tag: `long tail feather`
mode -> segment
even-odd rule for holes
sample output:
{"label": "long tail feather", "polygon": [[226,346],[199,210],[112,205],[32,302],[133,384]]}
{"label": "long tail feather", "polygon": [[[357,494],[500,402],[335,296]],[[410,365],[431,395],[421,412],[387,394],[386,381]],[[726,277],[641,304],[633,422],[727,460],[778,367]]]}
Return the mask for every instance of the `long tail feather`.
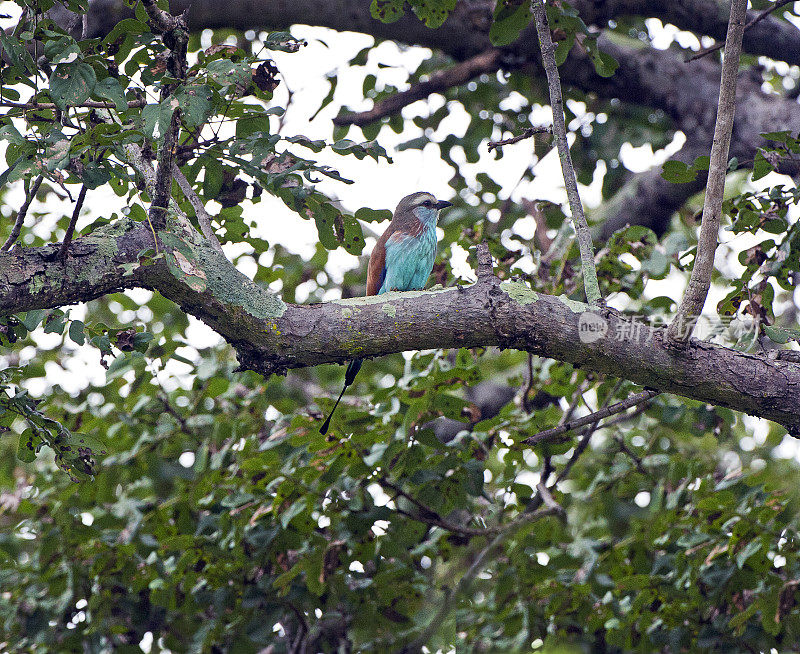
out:
{"label": "long tail feather", "polygon": [[330,413],[320,429],[320,433],[323,435],[327,434],[331,419],[345,391],[353,382],[362,365],[363,361],[362,359],[355,359],[350,362],[346,371],[344,386]]}

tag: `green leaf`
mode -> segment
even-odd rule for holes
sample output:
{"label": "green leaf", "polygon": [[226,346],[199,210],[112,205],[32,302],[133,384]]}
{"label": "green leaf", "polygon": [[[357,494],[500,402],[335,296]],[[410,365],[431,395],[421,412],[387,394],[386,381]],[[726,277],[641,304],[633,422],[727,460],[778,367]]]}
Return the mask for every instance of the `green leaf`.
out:
{"label": "green leaf", "polygon": [[93,95],[102,99],[108,100],[114,103],[117,111],[121,112],[126,110],[128,107],[124,92],[119,82],[116,78],[109,76],[97,83],[94,88]]}
{"label": "green leaf", "polygon": [[370,12],[373,18],[384,23],[393,23],[400,19],[404,13],[403,5],[405,0],[372,0],[370,7]]}
{"label": "green leaf", "polygon": [[366,222],[379,222],[392,219],[392,212],[389,210],[376,210],[364,207],[357,210],[354,215],[356,219]]}
{"label": "green leaf", "polygon": [[737,553],[736,558],[737,566],[741,569],[747,561],[748,559],[761,550],[763,545],[760,540],[755,540],[748,543]]}
{"label": "green leaf", "polygon": [[34,443],[34,435],[32,429],[27,429],[19,436],[17,451],[17,458],[21,461],[28,463],[33,462],[36,457],[36,447]]}
{"label": "green leaf", "polygon": [[35,330],[46,316],[48,312],[45,310],[31,310],[26,312],[25,316],[21,321],[22,323],[29,332]]}
{"label": "green leaf", "polygon": [[661,176],[666,180],[673,183],[686,183],[694,181],[700,171],[707,170],[710,162],[710,156],[703,155],[699,157],[689,166],[683,162],[675,160],[669,160],[663,164]]}
{"label": "green leaf", "polygon": [[26,74],[32,71],[36,68],[32,58],[23,44],[11,34],[0,29],[0,48],[7,56],[13,66],[18,69],[21,73]]}
{"label": "green leaf", "polygon": [[[189,84],[178,88],[173,98],[165,100],[170,110],[181,109],[182,119],[188,127],[197,127],[205,123],[213,111],[212,96],[212,91],[207,85]],[[168,123],[164,123],[165,130]]]}
{"label": "green leaf", "polygon": [[422,20],[428,28],[435,29],[441,26],[455,7],[457,0],[409,0],[414,12],[420,20]]}
{"label": "green leaf", "polygon": [[497,47],[502,47],[510,44],[518,39],[522,30],[526,28],[532,19],[532,14],[529,0],[510,0],[498,2],[495,10],[493,22],[489,31],[490,42]]}
{"label": "green leaf", "polygon": [[218,160],[209,158],[206,162],[205,174],[203,182],[203,194],[206,199],[214,199],[219,195],[223,182],[223,170],[222,165]]}
{"label": "green leaf", "polygon": [[774,167],[772,165],[764,156],[762,151],[758,150],[754,159],[752,180],[756,181],[764,177],[768,174],[774,171]]}
{"label": "green leaf", "polygon": [[609,54],[596,49],[597,50],[592,51],[591,56],[596,72],[603,77],[612,77],[619,66],[619,63]]}
{"label": "green leaf", "polygon": [[88,100],[94,90],[97,81],[94,69],[86,63],[81,62],[73,64],[59,64],[50,76],[50,94],[55,104],[63,110],[70,106],[80,105]]}
{"label": "green leaf", "polygon": [[333,99],[338,81],[338,76],[334,75],[331,75],[326,78],[329,84],[329,91],[323,99],[320,105],[314,113],[308,120],[311,121],[327,106],[328,106]]}
{"label": "green leaf", "polygon": [[237,139],[245,139],[254,134],[259,133],[269,134],[270,130],[270,126],[269,115],[265,114],[249,114],[237,120],[236,127],[236,135]]}
{"label": "green leaf", "polygon": [[796,341],[800,341],[800,330],[783,328],[774,326],[765,326],[764,331],[765,333],[774,343],[785,344],[792,340]]}
{"label": "green leaf", "polygon": [[244,62],[234,62],[227,59],[218,59],[210,62],[206,67],[212,80],[224,87],[234,85],[243,89],[248,87],[253,80],[250,65]]}
{"label": "green leaf", "polygon": [[81,320],[73,320],[70,324],[68,333],[71,340],[79,345],[84,345],[85,341],[84,324]]}

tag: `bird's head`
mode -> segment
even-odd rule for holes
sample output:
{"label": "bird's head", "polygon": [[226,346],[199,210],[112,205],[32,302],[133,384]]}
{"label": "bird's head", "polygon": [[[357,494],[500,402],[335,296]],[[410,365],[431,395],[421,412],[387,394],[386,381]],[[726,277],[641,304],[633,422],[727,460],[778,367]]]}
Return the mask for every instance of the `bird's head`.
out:
{"label": "bird's head", "polygon": [[425,192],[417,192],[404,197],[399,203],[395,211],[395,216],[413,214],[421,221],[425,223],[435,223],[437,219],[438,213],[441,209],[451,206],[450,202],[436,199],[431,193]]}

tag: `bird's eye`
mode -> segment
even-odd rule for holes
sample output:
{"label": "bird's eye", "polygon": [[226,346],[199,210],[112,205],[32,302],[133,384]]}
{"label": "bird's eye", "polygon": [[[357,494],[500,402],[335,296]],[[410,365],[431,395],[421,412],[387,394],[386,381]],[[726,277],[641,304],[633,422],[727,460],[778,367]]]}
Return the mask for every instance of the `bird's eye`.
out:
{"label": "bird's eye", "polygon": [[422,204],[426,207],[430,207],[432,204],[433,203],[429,200],[425,200]]}

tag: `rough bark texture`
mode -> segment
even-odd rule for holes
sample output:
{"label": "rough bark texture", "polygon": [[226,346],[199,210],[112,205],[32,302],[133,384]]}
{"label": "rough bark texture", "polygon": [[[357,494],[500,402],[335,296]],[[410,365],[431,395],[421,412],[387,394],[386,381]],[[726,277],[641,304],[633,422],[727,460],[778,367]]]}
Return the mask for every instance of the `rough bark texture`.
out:
{"label": "rough bark texture", "polygon": [[[138,265],[137,253],[153,244],[147,226],[122,222],[114,232],[75,239],[64,276],[61,264],[52,262],[57,246],[21,249],[0,255],[0,316],[29,309],[58,307],[94,298],[109,292],[140,286],[158,291],[215,329],[236,348],[242,367],[268,375],[300,367],[349,361],[353,356],[370,357],[408,350],[492,345],[523,350],[629,380],[654,389],[720,405],[779,422],[800,436],[800,365],[749,354],[694,340],[678,353],[665,346],[665,330],[636,329],[613,309],[591,310],[586,304],[535,293],[519,282],[501,282],[491,274],[483,274],[473,286],[348,299],[315,305],[289,305],[242,275],[199,235],[180,238],[169,232],[160,233],[163,258],[147,265]],[[585,328],[587,318],[606,325],[605,335],[590,343]],[[131,275],[121,276],[123,264],[135,264]]]}

